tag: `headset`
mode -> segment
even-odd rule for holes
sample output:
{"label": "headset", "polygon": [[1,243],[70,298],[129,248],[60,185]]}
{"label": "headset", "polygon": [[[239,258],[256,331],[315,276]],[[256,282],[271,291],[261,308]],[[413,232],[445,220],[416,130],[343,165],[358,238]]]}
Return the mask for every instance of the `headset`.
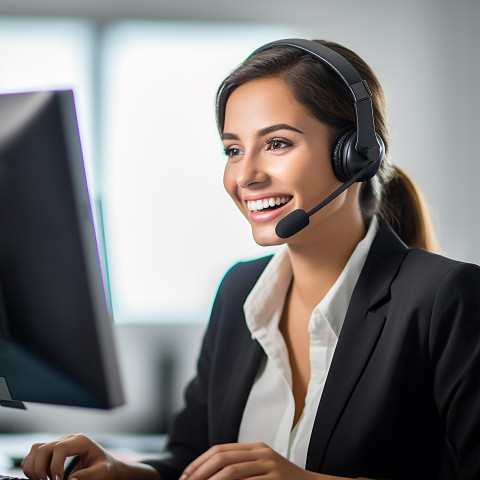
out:
{"label": "headset", "polygon": [[354,104],[356,119],[356,128],[350,129],[343,133],[336,141],[332,150],[332,168],[337,179],[343,183],[340,187],[316,206],[307,212],[301,209],[295,210],[282,219],[276,226],[276,234],[281,238],[288,238],[295,234],[309,224],[309,217],[329,203],[355,182],[362,182],[371,179],[378,171],[384,156],[385,150],[384,144],[381,138],[375,131],[372,103],[372,94],[366,81],[362,79],[358,72],[343,56],[331,49],[317,42],[301,39],[284,39],[271,42],[255,50],[251,55],[276,47],[292,47],[309,54],[333,70],[348,87]]}

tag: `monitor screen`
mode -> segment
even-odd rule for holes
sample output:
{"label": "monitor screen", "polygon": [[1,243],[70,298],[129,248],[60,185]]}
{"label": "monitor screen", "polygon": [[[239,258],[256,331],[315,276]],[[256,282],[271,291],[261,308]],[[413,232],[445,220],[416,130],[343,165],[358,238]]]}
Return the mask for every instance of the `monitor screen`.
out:
{"label": "monitor screen", "polygon": [[0,405],[23,408],[23,401],[100,408],[111,408],[124,403],[114,339],[113,323],[102,275],[84,168],[72,91],[45,91],[39,92],[0,95]]}

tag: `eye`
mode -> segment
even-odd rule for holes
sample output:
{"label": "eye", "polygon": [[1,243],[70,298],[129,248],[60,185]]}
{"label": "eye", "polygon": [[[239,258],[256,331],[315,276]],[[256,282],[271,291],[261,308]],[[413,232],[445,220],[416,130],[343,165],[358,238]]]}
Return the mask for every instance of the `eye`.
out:
{"label": "eye", "polygon": [[237,147],[225,147],[224,149],[224,153],[227,157],[232,158],[234,158],[242,154],[243,153],[241,149]]}
{"label": "eye", "polygon": [[280,138],[276,137],[276,138],[267,139],[266,142],[267,146],[267,150],[274,151],[280,151],[290,147],[293,145],[292,142],[284,138]]}

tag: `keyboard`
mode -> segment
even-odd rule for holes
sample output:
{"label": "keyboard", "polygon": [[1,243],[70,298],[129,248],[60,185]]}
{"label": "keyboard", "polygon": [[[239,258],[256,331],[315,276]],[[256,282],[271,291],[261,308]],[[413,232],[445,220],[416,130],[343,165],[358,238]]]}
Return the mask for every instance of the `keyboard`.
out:
{"label": "keyboard", "polygon": [[0,480],[28,480],[26,479],[13,476],[10,476],[0,475]]}

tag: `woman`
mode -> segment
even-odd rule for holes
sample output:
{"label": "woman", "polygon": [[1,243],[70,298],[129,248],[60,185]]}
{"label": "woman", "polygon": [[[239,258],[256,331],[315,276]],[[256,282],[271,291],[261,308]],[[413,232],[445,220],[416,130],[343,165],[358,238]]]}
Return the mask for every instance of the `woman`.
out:
{"label": "woman", "polygon": [[[379,83],[367,65],[353,52],[333,43],[318,42],[345,56],[371,89],[376,136],[350,179],[361,177],[362,183],[354,183],[308,219],[310,224],[285,240],[278,237],[275,227],[289,212],[311,209],[347,181],[339,166],[345,145],[365,130],[359,104],[367,95],[354,104],[348,85],[324,62],[297,46],[280,45],[254,53],[221,84],[217,100],[217,121],[227,157],[224,186],[251,225],[254,238],[261,245],[287,244],[274,256],[236,265],[224,278],[217,295],[199,359],[197,376],[186,389],[186,406],[172,422],[167,458],[134,465],[120,462],[83,435],[72,435],[49,444],[35,445],[23,464],[26,475],[33,479],[61,478],[65,457],[80,454],[80,466],[70,479],[175,479],[190,480],[277,479],[322,480],[345,478],[406,479],[480,479],[480,305],[476,297],[480,287],[480,268],[428,253],[435,245],[419,194],[406,175],[382,159],[382,142],[388,152],[383,96]],[[358,125],[357,133],[342,135]],[[355,84],[362,92],[368,88]]]}

